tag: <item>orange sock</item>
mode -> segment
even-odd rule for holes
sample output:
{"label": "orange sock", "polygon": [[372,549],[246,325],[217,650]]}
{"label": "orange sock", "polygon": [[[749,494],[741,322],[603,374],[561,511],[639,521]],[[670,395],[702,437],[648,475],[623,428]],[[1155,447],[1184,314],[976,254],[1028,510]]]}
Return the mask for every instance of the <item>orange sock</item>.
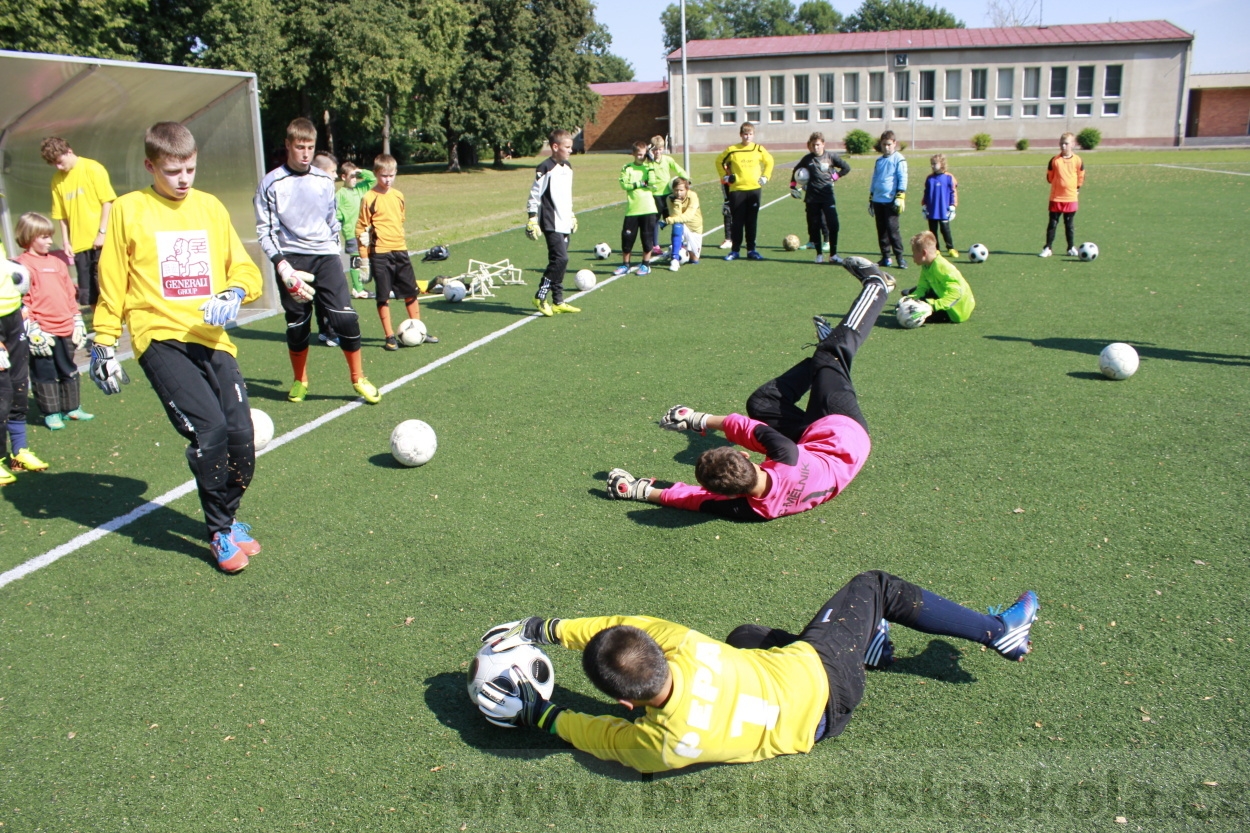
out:
{"label": "orange sock", "polygon": [[404,299],[408,316],[409,318],[420,319],[420,311],[419,302],[416,297]]}
{"label": "orange sock", "polygon": [[353,383],[364,377],[362,365],[361,351],[359,350],[349,352],[345,351],[343,354],[347,362],[349,368],[351,379]]}
{"label": "orange sock", "polygon": [[290,358],[293,371],[293,376],[295,380],[308,384],[308,379],[306,367],[307,365],[308,351],[306,347],[303,351],[289,351]]}
{"label": "orange sock", "polygon": [[385,336],[388,338],[394,335],[389,308],[389,306],[384,304],[378,307],[378,312]]}

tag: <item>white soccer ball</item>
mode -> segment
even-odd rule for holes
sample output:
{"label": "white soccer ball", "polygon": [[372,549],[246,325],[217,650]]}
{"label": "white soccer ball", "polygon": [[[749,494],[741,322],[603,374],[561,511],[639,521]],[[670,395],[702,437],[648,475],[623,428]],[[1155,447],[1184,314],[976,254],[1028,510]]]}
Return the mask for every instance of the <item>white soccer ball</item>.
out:
{"label": "white soccer ball", "polygon": [[422,420],[410,419],[402,422],[393,430],[390,440],[391,453],[395,460],[405,467],[415,467],[423,465],[432,459],[437,449],[437,438],[433,428]]}
{"label": "white soccer ball", "polygon": [[605,242],[602,242],[594,246],[594,254],[599,259],[606,259],[611,256],[612,250],[609,244]]}
{"label": "white soccer ball", "polygon": [[445,282],[443,288],[444,297],[447,301],[455,303],[463,301],[467,294],[467,289],[463,281],[454,278]]}
{"label": "white soccer ball", "polygon": [[1085,261],[1093,261],[1098,257],[1099,253],[1098,246],[1092,242],[1084,242],[1078,249],[1078,255],[1080,260]]}
{"label": "white soccer ball", "polygon": [[679,258],[680,261],[683,265],[689,263],[691,257],[690,252],[686,247],[682,247],[680,251]]}
{"label": "white soccer ball", "polygon": [[594,288],[597,283],[597,277],[593,271],[588,269],[580,269],[575,276],[575,285],[579,291],[587,291]]}
{"label": "white soccer ball", "polygon": [[896,319],[903,328],[910,329],[921,327],[933,312],[932,306],[919,299],[907,297],[899,301],[896,311]]}
{"label": "white soccer ball", "polygon": [[986,261],[989,256],[989,250],[982,244],[978,243],[971,246],[968,251],[970,260],[975,263],[981,263]]}
{"label": "white soccer ball", "polygon": [[399,342],[405,346],[414,347],[423,344],[427,333],[427,328],[421,320],[409,318],[399,324],[396,335]]}
{"label": "white soccer ball", "polygon": [[[519,688],[515,679],[518,669],[523,678],[531,682],[544,699],[550,699],[554,692],[554,670],[548,656],[535,645],[523,644],[497,654],[489,644],[483,646],[471,661],[467,674],[467,690],[471,701],[477,706],[479,693],[486,682],[494,681],[504,689],[519,695]],[[506,724],[496,724],[507,728]]]}
{"label": "white soccer ball", "polygon": [[1136,351],[1131,345],[1124,343],[1112,343],[1103,349],[1099,357],[1099,366],[1102,373],[1107,377],[1114,380],[1121,380],[1128,379],[1137,371],[1139,364],[1139,357]]}
{"label": "white soccer ball", "polygon": [[795,170],[793,179],[798,187],[801,188],[805,187],[809,181],[810,177],[809,171],[804,167]]}
{"label": "white soccer ball", "polygon": [[272,419],[263,411],[251,408],[251,416],[254,432],[254,451],[259,451],[265,448],[273,438],[275,429]]}
{"label": "white soccer ball", "polygon": [[796,251],[801,247],[802,242],[798,236],[794,234],[788,234],[783,240],[783,247],[785,251]]}

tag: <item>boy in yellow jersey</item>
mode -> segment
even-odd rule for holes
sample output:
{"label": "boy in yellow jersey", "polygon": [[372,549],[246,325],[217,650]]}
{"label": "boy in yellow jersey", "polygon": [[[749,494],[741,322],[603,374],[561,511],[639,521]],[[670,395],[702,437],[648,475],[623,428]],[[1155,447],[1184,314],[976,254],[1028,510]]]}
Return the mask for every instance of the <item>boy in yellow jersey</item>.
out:
{"label": "boy in yellow jersey", "polygon": [[730,261],[739,259],[741,247],[745,237],[748,260],[763,260],[763,256],[756,250],[756,235],[758,215],[761,205],[762,188],[772,176],[774,164],[773,156],[762,146],[755,143],[755,126],[747,121],[740,128],[740,143],[730,146],[716,158],[716,173],[727,188],[727,197],[732,217],[731,240],[732,251],[723,259]]}
{"label": "boy in yellow jersey", "polygon": [[44,161],[58,169],[52,180],[52,219],[60,221],[63,247],[73,256],[78,277],[78,304],[94,306],[98,298],[98,264],[112,202],[116,199],[107,170],[97,161],[83,157],[78,157],[63,138],[54,136],[43,139],[40,150]]}
{"label": "boy in yellow jersey", "polygon": [[683,626],[650,617],[613,616],[561,620],[532,617],[492,628],[482,638],[499,653],[520,644],[559,644],[583,652],[582,667],[596,687],[628,708],[644,707],[645,715],[631,722],[617,717],[584,715],[545,701],[517,667],[509,677],[483,684],[477,705],[493,723],[540,728],[603,760],[614,760],[645,773],[677,769],[697,763],[742,763],[811,750],[816,742],[841,734],[864,693],[865,667],[884,668],[894,659],[888,623],[897,623],[925,633],[965,638],[992,647],[1009,660],[1021,661],[1031,648],[1028,634],[1039,609],[1036,593],[1027,590],[1011,607],[984,615],[882,571],[869,571],[856,576],[832,597],[799,635],[754,624],[738,626],[723,643]]}
{"label": "boy in yellow jersey", "polygon": [[244,492],[252,480],[255,462],[253,431],[246,387],[235,357],[237,352],[223,326],[236,318],[243,303],[255,300],[262,292],[261,272],[248,256],[224,206],[215,197],[193,189],[198,149],[190,130],[177,122],[160,122],[145,132],[145,167],[152,176],[153,186],[121,196],[114,204],[100,261],[100,297],[94,320],[96,335],[89,375],[106,395],[118,393],[129,380],[114,352],[124,324],[129,328],[133,351],[177,432],[190,442],[185,454],[197,485],[213,556],[223,572],[238,573],[261,548],[249,534],[250,527],[235,518]]}
{"label": "boy in yellow jersey", "polygon": [[[406,205],[403,194],[393,187],[397,171],[397,161],[387,153],[375,157],[373,170],[378,182],[363,198],[355,230],[361,253],[368,258],[375,285],[377,307],[385,337],[384,350],[393,351],[400,349],[393,329],[388,302],[392,292],[404,301],[409,319],[420,319],[417,285],[406,243],[404,228]],[[427,333],[425,343],[438,343],[439,339]]]}

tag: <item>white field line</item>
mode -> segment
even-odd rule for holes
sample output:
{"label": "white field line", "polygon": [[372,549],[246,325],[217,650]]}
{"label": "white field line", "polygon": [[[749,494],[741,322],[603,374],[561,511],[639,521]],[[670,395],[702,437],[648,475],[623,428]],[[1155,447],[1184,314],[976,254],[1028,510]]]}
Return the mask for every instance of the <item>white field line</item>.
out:
{"label": "white field line", "polygon": [[1210,169],[1195,167],[1160,163],[1156,163],[1157,167],[1171,168],[1175,169],[1216,173],[1229,175],[1250,176],[1250,172],[1237,172],[1214,169]]}

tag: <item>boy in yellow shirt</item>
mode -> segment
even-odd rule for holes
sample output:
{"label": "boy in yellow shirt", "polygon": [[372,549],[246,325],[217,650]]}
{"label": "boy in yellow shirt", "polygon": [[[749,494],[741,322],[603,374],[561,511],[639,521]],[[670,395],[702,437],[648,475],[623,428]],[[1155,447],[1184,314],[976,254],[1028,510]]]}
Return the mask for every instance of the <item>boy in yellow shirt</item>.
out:
{"label": "boy in yellow shirt", "polygon": [[129,380],[114,351],[124,323],[129,327],[133,350],[176,431],[189,441],[185,456],[195,478],[216,565],[226,573],[240,572],[261,547],[249,534],[251,528],[235,518],[244,492],[252,480],[255,462],[252,425],[246,386],[236,360],[236,351],[223,326],[236,318],[242,305],[262,295],[261,272],[248,256],[224,206],[213,196],[193,189],[198,149],[190,130],[177,122],[160,122],[145,132],[145,167],[153,178],[153,186],[118,197],[111,214],[100,260],[100,296],[94,319],[96,334],[89,375],[106,395],[118,393]]}
{"label": "boy in yellow shirt", "polygon": [[761,206],[762,188],[772,176],[774,165],[773,157],[763,146],[755,143],[755,126],[746,121],[740,128],[740,143],[730,146],[717,157],[715,165],[718,176],[728,189],[727,197],[732,216],[732,227],[730,231],[732,251],[723,259],[730,261],[739,259],[744,238],[748,250],[746,257],[750,260],[763,260],[763,256],[756,250],[756,235],[758,216]]}
{"label": "boy in yellow shirt", "polygon": [[[377,309],[385,335],[384,350],[393,351],[400,349],[393,329],[388,302],[392,292],[404,301],[409,319],[420,319],[418,291],[405,237],[406,204],[403,194],[392,186],[397,172],[397,161],[387,153],[375,157],[373,170],[378,182],[363,198],[355,229],[360,251],[368,258],[375,285]],[[439,339],[427,333],[425,343],[438,343]]]}
{"label": "boy in yellow shirt", "polygon": [[112,203],[116,198],[107,170],[95,160],[77,156],[64,138],[54,136],[43,139],[40,150],[44,160],[58,169],[52,180],[52,219],[60,221],[63,246],[74,258],[78,279],[78,305],[95,305],[98,298],[98,264]]}

